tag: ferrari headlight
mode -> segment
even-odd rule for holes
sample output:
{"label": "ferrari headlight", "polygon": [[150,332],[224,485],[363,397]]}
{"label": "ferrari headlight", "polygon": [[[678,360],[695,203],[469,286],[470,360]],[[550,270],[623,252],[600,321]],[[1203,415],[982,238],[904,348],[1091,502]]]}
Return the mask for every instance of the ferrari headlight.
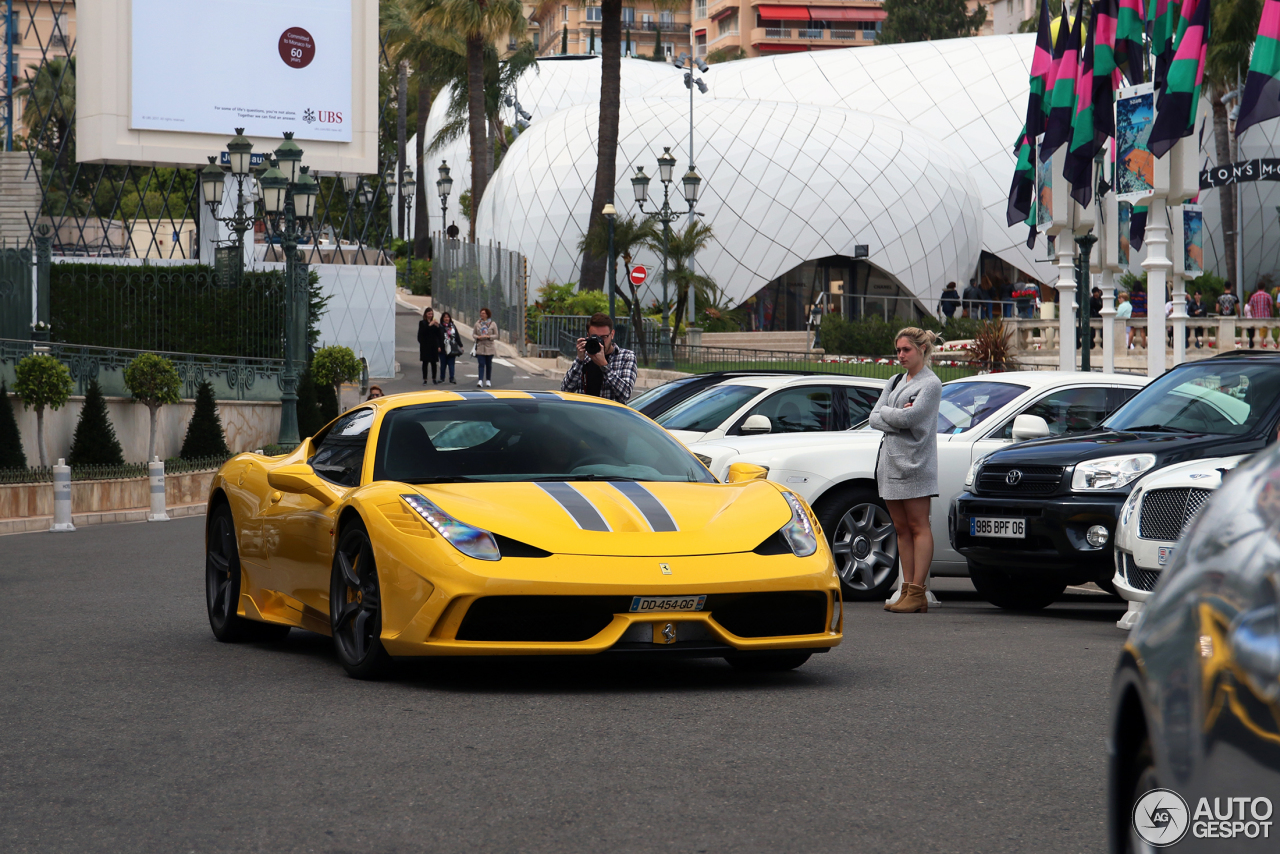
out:
{"label": "ferrari headlight", "polygon": [[1120,516],[1120,523],[1122,527],[1128,525],[1133,513],[1137,507],[1143,493],[1142,488],[1135,488],[1126,500],[1122,508]]}
{"label": "ferrari headlight", "polygon": [[456,519],[422,496],[414,494],[405,494],[400,497],[445,539],[465,555],[481,560],[496,561],[501,559],[501,553],[494,537],[490,532],[471,526]]}
{"label": "ferrari headlight", "polygon": [[1122,488],[1137,479],[1154,466],[1156,460],[1154,454],[1139,454],[1102,458],[1077,464],[1072,479],[1072,487],[1073,491],[1112,490]]}
{"label": "ferrari headlight", "polygon": [[789,545],[794,554],[799,557],[806,557],[815,553],[818,546],[818,537],[813,524],[801,500],[796,495],[784,491],[783,496],[791,507],[792,517],[790,521],[779,530]]}

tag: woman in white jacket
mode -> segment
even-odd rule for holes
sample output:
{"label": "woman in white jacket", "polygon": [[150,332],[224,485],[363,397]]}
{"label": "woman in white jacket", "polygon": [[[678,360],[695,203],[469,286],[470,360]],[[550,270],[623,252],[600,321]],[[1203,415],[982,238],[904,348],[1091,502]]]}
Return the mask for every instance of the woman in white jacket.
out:
{"label": "woman in white jacket", "polygon": [[927,613],[926,579],[933,556],[934,545],[929,522],[931,498],[938,496],[937,425],[941,383],[928,366],[937,336],[931,331],[908,326],[898,333],[895,344],[896,355],[906,371],[886,386],[869,417],[869,426],[883,432],[876,469],[877,487],[888,508],[897,533],[903,592],[897,601],[886,606],[886,610],[898,613]]}

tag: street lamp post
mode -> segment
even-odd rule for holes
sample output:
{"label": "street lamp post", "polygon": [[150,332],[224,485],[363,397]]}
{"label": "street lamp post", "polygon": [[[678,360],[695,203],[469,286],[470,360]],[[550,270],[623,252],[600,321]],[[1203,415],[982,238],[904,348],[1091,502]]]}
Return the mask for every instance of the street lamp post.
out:
{"label": "street lamp post", "polygon": [[1090,326],[1090,291],[1089,287],[1091,263],[1090,258],[1092,249],[1098,239],[1091,231],[1074,238],[1080,250],[1077,254],[1076,280],[1077,284],[1077,302],[1079,306],[1078,331],[1080,339],[1081,371],[1087,372],[1091,370],[1090,349],[1091,345],[1089,340]]}
{"label": "street lamp post", "polygon": [[[669,260],[670,226],[679,216],[670,206],[670,190],[676,160],[668,147],[664,147],[664,153],[658,158],[659,178],[663,185],[663,200],[661,208],[653,215],[663,225],[663,287],[661,339],[659,343],[658,369],[670,369],[674,367],[668,322],[669,300]],[[648,199],[649,178],[640,166],[633,178],[632,183],[636,201],[641,212],[646,213],[644,206]],[[698,188],[702,179],[691,168],[682,179],[685,200],[690,212],[696,204]]]}
{"label": "street lamp post", "polygon": [[616,293],[616,261],[614,253],[614,234],[616,209],[610,200],[601,211],[608,223],[608,249],[607,253],[608,261],[609,312],[611,327],[615,325],[616,309],[615,305]]}
{"label": "street lamp post", "polygon": [[[704,73],[710,68],[701,57],[690,57],[684,52],[673,62],[676,69],[683,70],[687,60],[691,68],[683,74],[683,82],[689,92],[690,111],[689,116],[689,172],[695,172],[694,145],[694,88],[705,95],[708,91],[708,87],[700,77],[694,78],[693,67]],[[696,322],[695,287],[691,280],[688,288],[686,318],[686,326],[691,326]],[[699,214],[691,208],[689,212],[689,225],[692,226]],[[692,271],[694,260],[692,254],[689,263]]]}
{"label": "street lamp post", "polygon": [[447,165],[447,161],[443,160],[438,170],[439,177],[436,183],[442,207],[442,236],[447,235],[447,205],[453,181],[450,175],[450,170]]}
{"label": "street lamp post", "polygon": [[[280,234],[285,260],[284,370],[282,375],[281,420],[278,443],[285,448],[295,447],[300,441],[296,409],[298,373],[293,351],[306,341],[306,312],[300,300],[307,292],[306,283],[300,281],[298,246],[314,213],[319,186],[301,163],[303,151],[293,140],[291,132],[286,132],[274,158],[257,179],[265,213],[261,218],[271,224],[272,231]],[[237,129],[237,135],[228,146],[232,173],[238,177],[237,210],[234,217],[221,220],[237,231],[237,244],[243,248],[243,235],[259,217],[246,202],[243,187],[244,177],[250,174],[252,143],[243,136],[243,129]],[[222,170],[211,162],[201,173],[206,202],[214,213],[221,202]]]}
{"label": "street lamp post", "polygon": [[416,193],[417,185],[416,180],[410,171],[406,169],[402,177],[401,186],[404,200],[405,218],[405,237],[407,245],[406,256],[406,263],[405,286],[411,290],[412,286],[412,265],[415,248],[414,244],[416,225],[414,218],[414,208],[416,201]]}

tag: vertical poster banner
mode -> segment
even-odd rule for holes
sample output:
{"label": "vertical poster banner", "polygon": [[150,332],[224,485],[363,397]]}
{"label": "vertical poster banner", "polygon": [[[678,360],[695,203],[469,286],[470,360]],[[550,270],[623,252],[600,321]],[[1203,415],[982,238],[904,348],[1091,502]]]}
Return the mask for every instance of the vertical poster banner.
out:
{"label": "vertical poster banner", "polygon": [[[1053,224],[1053,176],[1054,164],[1057,158],[1052,155],[1046,160],[1042,162],[1037,159],[1036,170],[1035,220],[1038,232],[1045,233],[1048,227]],[[1044,139],[1042,134],[1037,140],[1036,152],[1040,152],[1040,145]]]}
{"label": "vertical poster banner", "polygon": [[1191,279],[1197,278],[1204,272],[1203,259],[1204,236],[1203,229],[1203,208],[1197,204],[1185,204],[1181,206],[1182,216],[1182,270],[1178,271],[1184,278]]}
{"label": "vertical poster banner", "polygon": [[1132,212],[1132,205],[1122,201],[1118,206],[1118,240],[1117,263],[1120,268],[1127,271],[1130,265],[1130,253],[1131,249],[1130,236],[1130,227]]}
{"label": "vertical poster banner", "polygon": [[132,51],[130,128],[230,135],[235,127],[244,127],[250,136],[275,136],[291,130],[298,139],[352,142],[353,15],[352,0],[197,0],[131,0]]}
{"label": "vertical poster banner", "polygon": [[1149,139],[1154,116],[1154,97],[1151,84],[1141,84],[1137,86],[1121,88],[1118,92],[1115,106],[1117,155],[1115,169],[1116,197],[1123,202],[1137,203],[1150,196],[1155,186],[1154,157],[1149,148]]}

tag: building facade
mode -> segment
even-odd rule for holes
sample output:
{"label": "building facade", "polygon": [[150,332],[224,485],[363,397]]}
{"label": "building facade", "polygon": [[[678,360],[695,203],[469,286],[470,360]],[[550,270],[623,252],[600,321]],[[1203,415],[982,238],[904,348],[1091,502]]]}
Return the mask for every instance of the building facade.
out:
{"label": "building facade", "polygon": [[[691,23],[689,5],[671,0],[632,0],[631,4],[622,6],[623,56],[651,58],[657,52],[665,58],[689,52]],[[529,32],[539,56],[572,55],[597,55],[601,53],[601,6],[580,0],[570,3],[546,4],[531,8]]]}
{"label": "building facade", "polygon": [[713,60],[861,46],[873,44],[886,16],[879,0],[833,0],[816,3],[778,1],[765,3],[748,0],[694,0],[692,33],[695,56],[711,56]]}

